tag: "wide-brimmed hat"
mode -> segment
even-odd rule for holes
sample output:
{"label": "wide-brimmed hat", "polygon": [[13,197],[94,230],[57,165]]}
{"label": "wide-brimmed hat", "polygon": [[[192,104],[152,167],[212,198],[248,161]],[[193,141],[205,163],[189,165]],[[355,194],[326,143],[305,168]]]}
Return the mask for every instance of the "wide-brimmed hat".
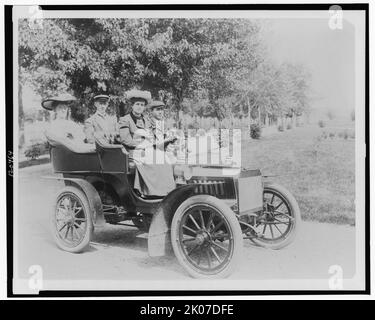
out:
{"label": "wide-brimmed hat", "polygon": [[102,94],[94,96],[93,100],[96,101],[96,100],[103,101],[107,101],[111,98],[107,95]]}
{"label": "wide-brimmed hat", "polygon": [[135,89],[133,89],[128,91],[124,94],[126,95],[126,99],[130,100],[135,99],[142,99],[144,100],[146,104],[148,104],[152,101],[151,94],[149,91],[143,91]]}
{"label": "wide-brimmed hat", "polygon": [[151,102],[147,107],[147,108],[151,110],[157,107],[161,107],[166,108],[165,104],[161,101],[159,101],[155,100]]}
{"label": "wide-brimmed hat", "polygon": [[44,108],[51,111],[52,110],[55,108],[56,104],[56,102],[60,102],[64,103],[69,104],[69,103],[77,100],[75,97],[68,93],[64,93],[57,96],[56,96],[43,100],[41,104],[43,108]]}

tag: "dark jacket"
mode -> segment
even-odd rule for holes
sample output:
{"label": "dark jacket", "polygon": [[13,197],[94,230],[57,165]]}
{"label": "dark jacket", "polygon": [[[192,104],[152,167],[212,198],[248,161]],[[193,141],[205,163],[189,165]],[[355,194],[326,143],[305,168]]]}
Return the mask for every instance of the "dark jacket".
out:
{"label": "dark jacket", "polygon": [[137,145],[141,143],[144,139],[144,138],[133,135],[139,129],[149,129],[150,127],[149,121],[143,116],[138,119],[131,113],[130,113],[120,118],[119,123],[120,140],[123,145],[129,150],[135,149]]}

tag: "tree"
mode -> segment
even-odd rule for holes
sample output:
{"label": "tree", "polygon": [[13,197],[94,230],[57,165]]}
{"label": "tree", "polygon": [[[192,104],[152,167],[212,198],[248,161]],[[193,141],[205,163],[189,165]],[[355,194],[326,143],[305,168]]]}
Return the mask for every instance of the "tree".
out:
{"label": "tree", "polygon": [[181,111],[186,111],[203,116],[215,116],[222,119],[232,113],[245,114],[255,110],[277,114],[284,113],[291,109],[300,113],[308,104],[306,92],[308,83],[305,70],[299,66],[285,65],[278,67],[266,59],[266,55],[259,36],[259,25],[247,19],[43,19],[43,29],[34,29],[26,18],[19,23],[19,48],[20,84],[29,83],[44,98],[62,91],[70,91],[80,100],[71,113],[75,120],[82,121],[93,111],[92,98],[97,93],[111,94],[113,106],[119,115],[122,108],[126,109],[125,91],[134,87],[151,91],[154,98],[160,98],[169,103],[176,115],[177,122]]}
{"label": "tree", "polygon": [[207,23],[205,34],[212,35],[208,42],[208,45],[210,53],[204,60],[200,81],[201,85],[207,90],[209,102],[214,111],[215,115],[220,119],[226,117],[231,110],[235,101],[234,96],[238,89],[235,83],[241,83],[256,67],[261,59],[259,52],[259,41],[258,36],[259,30],[258,26],[249,20],[245,19],[216,19]]}
{"label": "tree", "polygon": [[117,105],[125,102],[124,92],[130,88],[135,87],[152,90],[154,95],[161,90],[171,93],[174,106],[177,110],[189,89],[192,76],[201,58],[199,43],[199,19],[49,19],[43,20],[43,27],[40,31],[32,29],[26,19],[21,21],[19,31],[20,35],[19,52],[21,70],[20,76],[30,82],[43,98],[62,90],[71,90],[80,100],[81,104],[90,107],[90,99],[98,92],[109,92]]}

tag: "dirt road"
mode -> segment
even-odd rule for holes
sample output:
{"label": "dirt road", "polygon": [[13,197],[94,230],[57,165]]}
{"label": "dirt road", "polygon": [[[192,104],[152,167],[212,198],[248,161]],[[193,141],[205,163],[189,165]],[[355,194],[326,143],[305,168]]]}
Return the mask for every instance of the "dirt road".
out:
{"label": "dirt road", "polygon": [[[19,192],[18,211],[15,215],[15,255],[16,276],[22,279],[30,278],[29,269],[30,265],[40,265],[43,270],[43,279],[48,280],[136,280],[192,280],[180,266],[174,256],[155,258],[149,257],[147,251],[147,235],[129,227],[107,225],[96,232],[90,249],[82,254],[72,254],[59,250],[54,243],[50,234],[48,218],[52,211],[54,195],[63,185],[53,180],[43,180],[41,176],[51,174],[50,164],[21,169],[19,173]],[[229,279],[234,280],[312,279],[328,279],[330,265],[342,266],[344,277],[351,278],[355,271],[355,227],[309,222],[303,222],[298,237],[289,247],[276,251],[260,249],[245,241],[242,260],[236,271]]]}

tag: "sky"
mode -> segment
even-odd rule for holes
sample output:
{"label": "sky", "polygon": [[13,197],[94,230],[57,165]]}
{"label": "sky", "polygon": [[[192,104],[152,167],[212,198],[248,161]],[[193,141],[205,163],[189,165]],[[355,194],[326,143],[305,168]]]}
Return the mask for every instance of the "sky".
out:
{"label": "sky", "polygon": [[306,66],[310,70],[312,77],[312,82],[311,86],[313,100],[312,107],[332,109],[338,113],[348,113],[354,107],[355,97],[355,35],[353,25],[344,20],[342,29],[337,29],[333,30],[329,28],[327,19],[273,19],[265,21],[263,30],[265,43],[268,49],[268,53],[274,61],[281,63],[285,61],[293,63],[300,63]]}

